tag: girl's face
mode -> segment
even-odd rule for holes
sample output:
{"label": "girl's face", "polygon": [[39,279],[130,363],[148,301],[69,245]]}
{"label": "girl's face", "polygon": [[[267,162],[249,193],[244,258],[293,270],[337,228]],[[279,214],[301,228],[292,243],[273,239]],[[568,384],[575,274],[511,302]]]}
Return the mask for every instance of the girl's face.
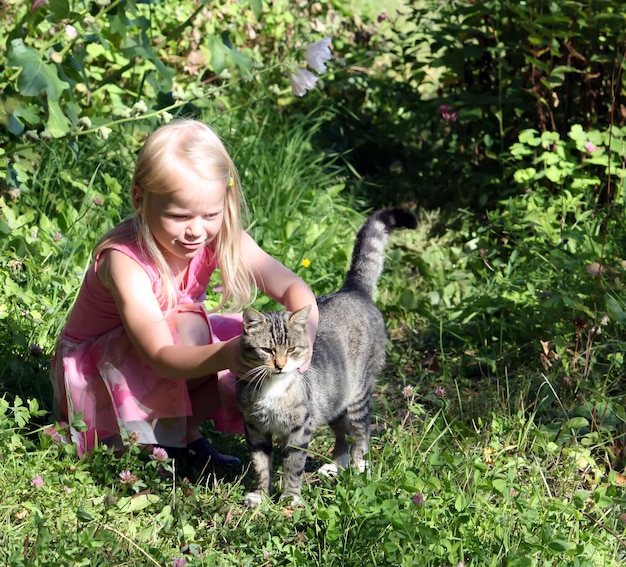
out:
{"label": "girl's face", "polygon": [[152,193],[144,213],[151,232],[169,263],[178,263],[182,260],[190,261],[200,250],[214,239],[222,227],[226,189],[224,182],[218,181],[207,181],[194,172],[192,168],[181,165],[180,169],[167,182],[168,192],[162,194]]}

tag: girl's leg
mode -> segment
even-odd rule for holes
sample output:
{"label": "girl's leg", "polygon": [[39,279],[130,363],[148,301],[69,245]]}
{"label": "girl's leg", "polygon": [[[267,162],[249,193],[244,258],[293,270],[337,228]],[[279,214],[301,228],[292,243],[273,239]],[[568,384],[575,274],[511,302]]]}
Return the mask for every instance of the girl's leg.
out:
{"label": "girl's leg", "polygon": [[[199,427],[209,416],[221,407],[218,380],[216,374],[187,381],[192,410],[192,415],[187,418],[187,438],[188,448],[193,450],[206,460],[212,459],[215,464],[225,465],[241,463],[238,459],[218,453],[201,434]],[[194,312],[179,312],[176,319],[178,338],[178,343],[187,346],[197,346],[209,344],[212,336],[206,320],[201,314]]]}
{"label": "girl's leg", "polygon": [[[192,442],[202,437],[199,431],[199,426],[207,417],[221,406],[218,390],[218,381],[216,375],[189,380],[187,384],[192,407],[192,416],[188,419],[187,434],[188,442]],[[176,321],[178,337],[178,343],[185,346],[199,346],[209,344],[211,337],[210,330],[204,317],[198,312],[178,312]]]}

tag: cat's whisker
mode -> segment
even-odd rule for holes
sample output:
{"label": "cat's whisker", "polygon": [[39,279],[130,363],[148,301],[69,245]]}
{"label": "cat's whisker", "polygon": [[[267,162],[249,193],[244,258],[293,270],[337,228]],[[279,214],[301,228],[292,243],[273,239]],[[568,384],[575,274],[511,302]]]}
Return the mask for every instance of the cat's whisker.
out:
{"label": "cat's whisker", "polygon": [[270,379],[271,375],[269,369],[265,366],[261,366],[258,373],[257,378],[254,384],[254,388],[256,392],[259,392],[266,380]]}
{"label": "cat's whisker", "polygon": [[267,369],[264,365],[260,365],[251,369],[238,379],[239,382],[245,383],[247,387],[251,386],[256,389],[263,381],[267,375]]}
{"label": "cat's whisker", "polygon": [[310,386],[311,380],[312,378],[314,381],[319,374],[315,368],[309,367],[305,372],[297,371],[300,376],[300,379],[308,386]]}
{"label": "cat's whisker", "polygon": [[308,386],[309,382],[309,378],[308,374],[299,370],[294,371],[296,372],[300,380]]}

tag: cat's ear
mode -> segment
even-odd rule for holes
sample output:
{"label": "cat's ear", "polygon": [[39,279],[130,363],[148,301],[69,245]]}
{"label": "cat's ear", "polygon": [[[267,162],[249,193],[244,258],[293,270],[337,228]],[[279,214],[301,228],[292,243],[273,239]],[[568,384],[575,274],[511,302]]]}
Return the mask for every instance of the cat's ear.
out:
{"label": "cat's ear", "polygon": [[243,326],[244,332],[264,324],[265,322],[265,318],[262,313],[252,308],[246,308],[243,312]]}
{"label": "cat's ear", "polygon": [[306,327],[311,308],[312,306],[308,305],[299,310],[292,313],[289,317],[289,322],[293,324],[303,326],[301,327]]}

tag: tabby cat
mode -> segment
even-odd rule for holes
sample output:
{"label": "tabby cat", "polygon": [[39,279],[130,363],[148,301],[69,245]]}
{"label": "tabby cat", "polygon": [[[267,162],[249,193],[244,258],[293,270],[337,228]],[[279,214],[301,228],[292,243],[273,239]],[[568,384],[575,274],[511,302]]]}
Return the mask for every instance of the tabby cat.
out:
{"label": "tabby cat", "polygon": [[[375,378],[383,367],[385,359],[386,329],[382,315],[371,298],[383,267],[384,249],[390,232],[397,228],[415,228],[418,222],[413,214],[402,209],[394,208],[379,211],[365,221],[357,235],[351,265],[344,284],[340,290],[317,299],[320,317],[310,368],[302,374],[297,369],[308,359],[309,349],[306,328],[310,305],[296,312],[278,312],[262,313],[250,308],[245,310],[243,316],[242,359],[253,369],[237,384],[237,401],[244,420],[246,439],[256,479],[256,490],[247,494],[245,501],[250,508],[259,505],[263,494],[271,495],[271,468],[274,436],[283,441],[283,487],[281,499],[292,498],[299,502],[308,447],[312,432],[318,426],[329,424],[336,435],[332,461],[319,471],[328,475],[349,464],[364,471],[370,436],[370,407]],[[353,438],[353,445],[349,445],[347,435]]]}

